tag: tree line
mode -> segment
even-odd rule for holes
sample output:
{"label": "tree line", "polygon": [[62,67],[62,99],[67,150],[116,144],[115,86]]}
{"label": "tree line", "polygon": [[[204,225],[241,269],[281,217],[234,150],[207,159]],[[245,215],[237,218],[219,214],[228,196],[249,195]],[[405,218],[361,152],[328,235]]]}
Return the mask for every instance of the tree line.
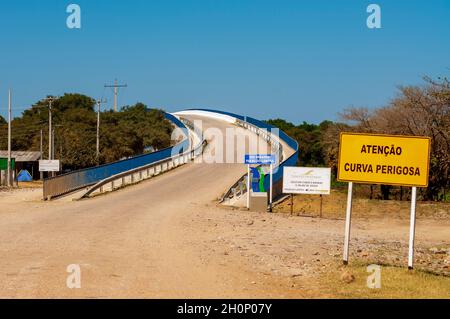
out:
{"label": "tree line", "polygon": [[[300,149],[299,160],[299,165],[306,166],[322,166],[331,167],[335,177],[337,173],[339,145],[339,137],[341,132],[354,132],[420,136],[430,137],[432,141],[429,188],[420,190],[420,195],[423,200],[448,201],[450,196],[449,192],[450,186],[450,84],[447,78],[441,78],[437,80],[425,78],[422,86],[407,86],[399,87],[397,95],[385,106],[375,109],[371,109],[364,107],[349,107],[339,114],[340,122],[325,121],[318,125],[305,123],[296,125],[281,119],[269,120],[268,123],[277,126],[299,142]],[[390,199],[391,186],[384,185],[379,187],[383,199]]]}
{"label": "tree line", "polygon": [[[53,102],[52,111],[52,121],[55,132],[55,158],[61,160],[64,170],[74,170],[111,162],[137,155],[153,150],[165,148],[171,145],[172,124],[165,119],[163,111],[156,109],[151,109],[141,103],[122,108],[119,112],[107,111],[102,111],[100,117],[100,156],[97,157],[96,147],[97,121],[96,103],[93,98],[80,94],[66,94]],[[48,103],[44,101],[38,101],[12,121],[12,149],[24,151],[40,151],[41,131],[43,129],[43,150],[44,158],[47,158],[49,141],[48,124]],[[0,149],[7,149],[7,122],[0,116]]]}

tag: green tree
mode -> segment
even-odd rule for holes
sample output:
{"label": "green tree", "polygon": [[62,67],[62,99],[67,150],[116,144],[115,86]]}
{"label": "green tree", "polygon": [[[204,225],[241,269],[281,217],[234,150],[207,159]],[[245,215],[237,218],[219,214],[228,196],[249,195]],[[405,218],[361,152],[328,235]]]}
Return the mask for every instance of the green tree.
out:
{"label": "green tree", "polygon": [[[52,111],[53,125],[55,133],[55,157],[61,160],[64,170],[72,170],[94,166],[141,154],[150,148],[157,149],[169,147],[171,143],[172,124],[166,120],[161,110],[150,109],[141,103],[123,108],[120,112],[105,111],[101,113],[100,147],[100,159],[96,155],[96,136],[97,114],[95,110],[95,100],[87,96],[79,94],[66,94],[60,98],[54,100]],[[44,154],[48,153],[48,102],[40,101],[33,105],[20,116],[13,121],[13,132],[12,145],[14,150],[25,150],[36,151],[40,149],[40,131],[43,131]],[[7,126],[0,122],[0,147],[5,148],[6,141],[3,137],[7,132]]]}
{"label": "green tree", "polygon": [[326,163],[323,148],[323,135],[328,127],[333,122],[326,121],[318,125],[305,122],[297,126],[282,119],[276,119],[272,120],[268,120],[267,123],[279,128],[299,143],[299,164],[303,166],[324,166]]}

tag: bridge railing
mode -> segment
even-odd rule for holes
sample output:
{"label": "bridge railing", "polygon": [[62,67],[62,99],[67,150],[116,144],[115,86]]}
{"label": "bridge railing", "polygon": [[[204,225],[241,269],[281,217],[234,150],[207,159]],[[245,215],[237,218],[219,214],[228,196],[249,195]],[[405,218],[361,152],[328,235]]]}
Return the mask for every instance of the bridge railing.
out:
{"label": "bridge railing", "polygon": [[[250,130],[266,139],[268,143],[272,143],[276,150],[277,146],[279,150],[274,152],[276,155],[277,151],[279,155],[280,162],[277,168],[274,172],[273,181],[273,197],[274,199],[282,194],[282,187],[284,167],[296,166],[297,164],[299,153],[299,146],[297,141],[289,136],[281,130],[269,124],[250,117],[240,115],[228,112],[205,109],[196,109],[194,110],[216,113],[226,115],[236,119],[236,124]],[[226,192],[222,198],[222,202],[244,194],[247,192],[247,175],[244,175]],[[283,156],[283,145],[278,141],[282,141],[295,151],[289,158],[285,159]],[[269,190],[269,179],[265,179],[265,188]],[[273,134],[273,130],[277,129],[277,134]]]}
{"label": "bridge railing", "polygon": [[[184,139],[182,142],[174,146],[155,152],[138,156],[123,160],[95,167],[79,170],[44,180],[43,191],[44,200],[49,200],[56,197],[65,195],[93,185],[103,180],[115,175],[145,166],[171,159],[174,154],[183,154],[189,150],[190,143],[188,139]],[[165,112],[165,118],[171,121],[175,126],[183,131],[185,136],[189,136],[187,127],[177,118],[171,114]]]}
{"label": "bridge railing", "polygon": [[176,154],[169,158],[124,172],[114,175],[103,180],[94,185],[79,197],[82,198],[87,198],[96,192],[101,193],[112,191],[126,186],[127,185],[135,184],[163,173],[188,163],[198,156],[201,155],[206,144],[206,140],[202,140],[197,146],[181,154]]}

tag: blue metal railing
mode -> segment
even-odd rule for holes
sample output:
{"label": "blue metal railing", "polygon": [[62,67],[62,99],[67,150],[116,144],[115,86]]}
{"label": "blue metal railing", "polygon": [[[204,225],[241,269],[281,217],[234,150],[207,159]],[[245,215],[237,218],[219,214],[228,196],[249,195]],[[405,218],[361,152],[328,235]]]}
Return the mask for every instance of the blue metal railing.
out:
{"label": "blue metal railing", "polygon": [[[141,155],[115,162],[106,164],[100,166],[79,170],[44,180],[44,199],[60,196],[95,184],[100,181],[123,172],[129,171],[133,169],[169,158],[176,154],[180,154],[188,151],[190,146],[189,139],[184,139],[182,142],[172,147],[151,153]],[[175,124],[177,128],[182,130],[186,137],[189,136],[187,127],[177,118],[171,114],[165,112],[165,118]]]}

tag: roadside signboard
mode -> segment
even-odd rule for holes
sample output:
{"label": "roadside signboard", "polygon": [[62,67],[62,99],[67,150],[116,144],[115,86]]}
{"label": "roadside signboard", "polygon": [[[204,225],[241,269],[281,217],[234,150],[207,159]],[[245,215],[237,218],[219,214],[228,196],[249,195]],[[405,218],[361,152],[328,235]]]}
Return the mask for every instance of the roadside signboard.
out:
{"label": "roadside signboard", "polygon": [[60,161],[58,160],[40,160],[39,163],[39,171],[42,172],[59,172],[60,170]]}
{"label": "roadside signboard", "polygon": [[272,165],[276,163],[276,156],[272,154],[252,154],[248,155],[249,154],[245,155],[245,164],[248,165]]}
{"label": "roadside signboard", "polygon": [[329,195],[331,186],[331,168],[320,168],[298,167],[284,167],[283,186],[283,193],[288,194],[298,194],[321,195]]}
{"label": "roadside signboard", "polygon": [[[251,179],[251,165],[266,165],[270,166],[270,177],[269,196],[270,212],[272,212],[273,198],[273,167],[277,161],[277,156],[272,154],[246,154],[244,161],[248,168],[247,177],[247,192],[247,208],[250,208],[250,192],[252,184]],[[264,174],[263,178],[266,175]]]}
{"label": "roadside signboard", "polygon": [[427,137],[386,135],[355,133],[341,133],[340,140],[338,171],[338,181],[349,182],[347,202],[343,262],[348,265],[351,226],[353,183],[381,184],[390,185],[408,186],[412,187],[411,197],[410,228],[408,260],[408,268],[413,270],[414,258],[414,249],[416,218],[417,187],[428,187],[431,146],[431,139]]}
{"label": "roadside signboard", "polygon": [[[6,158],[0,158],[0,170],[7,170],[8,168],[8,159]],[[11,160],[11,169],[15,170],[15,160],[13,157]]]}
{"label": "roadside signboard", "polygon": [[342,133],[340,137],[340,146],[338,172],[338,181],[374,184],[397,185],[416,187],[427,187],[429,178],[429,166],[431,142],[429,137],[397,136],[368,134]]}

